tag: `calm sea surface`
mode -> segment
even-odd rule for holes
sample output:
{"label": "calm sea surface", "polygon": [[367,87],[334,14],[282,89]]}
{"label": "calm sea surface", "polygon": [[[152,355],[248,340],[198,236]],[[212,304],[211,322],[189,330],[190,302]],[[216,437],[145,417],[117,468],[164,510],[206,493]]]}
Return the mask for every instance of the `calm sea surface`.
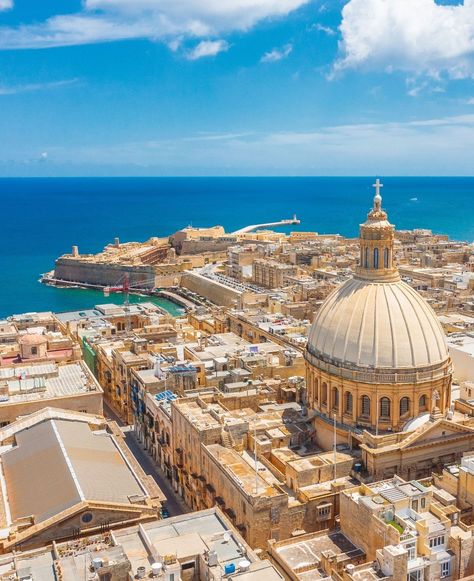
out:
{"label": "calm sea surface", "polygon": [[[105,301],[101,292],[52,288],[37,283],[40,274],[53,268],[55,258],[77,244],[81,253],[99,251],[117,235],[122,241],[145,240],[151,236],[167,235],[187,225],[200,226],[223,225],[229,232],[249,224],[289,219],[295,212],[302,222],[298,229],[355,236],[371,204],[373,178],[132,178],[24,179],[0,178],[0,203],[2,218],[0,229],[0,316],[29,311],[46,310],[61,311],[86,308]],[[397,178],[384,178],[383,200],[391,221],[399,228],[429,228],[436,232],[448,233],[453,238],[474,241],[474,178]],[[114,295],[109,299],[118,302],[121,295]],[[164,306],[173,310],[173,306],[163,302]]]}

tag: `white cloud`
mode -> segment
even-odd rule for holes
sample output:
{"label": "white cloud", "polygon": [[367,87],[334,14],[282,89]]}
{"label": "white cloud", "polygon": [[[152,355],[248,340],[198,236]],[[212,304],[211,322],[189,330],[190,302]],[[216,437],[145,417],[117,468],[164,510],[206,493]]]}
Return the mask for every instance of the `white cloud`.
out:
{"label": "white cloud", "polygon": [[34,83],[19,85],[14,85],[8,86],[4,85],[0,85],[0,96],[5,95],[12,95],[24,93],[28,93],[46,90],[57,89],[63,87],[77,84],[79,81],[79,79],[74,78],[70,79],[44,83]]}
{"label": "white cloud", "polygon": [[337,31],[332,28],[328,26],[323,25],[320,23],[315,23],[311,28],[316,31],[321,32],[329,36],[333,36],[337,34],[336,32]]}
{"label": "white cloud", "polygon": [[290,43],[279,49],[275,48],[272,50],[266,53],[262,56],[261,61],[265,63],[278,61],[288,57],[292,51],[293,47]]}
{"label": "white cloud", "polygon": [[[472,151],[474,147],[474,114],[403,122],[369,123],[323,127],[307,132],[291,132],[196,134],[174,139],[163,138],[144,142],[131,142],[71,148],[48,146],[50,157],[47,164],[54,168],[69,167],[71,174],[77,174],[77,167],[82,164],[88,167],[91,174],[104,166],[110,174],[133,174],[138,167],[145,168],[143,174],[178,175],[329,175],[472,175]],[[5,154],[0,146],[0,157],[10,155],[10,146]]]}
{"label": "white cloud", "polygon": [[13,8],[13,0],[0,0],[0,11],[3,11],[8,10]]}
{"label": "white cloud", "polygon": [[311,0],[85,0],[82,11],[75,14],[56,15],[41,23],[14,27],[0,27],[0,49],[14,49],[43,48],[104,42],[137,38],[145,38],[170,42],[176,37],[196,38],[216,35],[237,30],[244,31],[250,28],[263,19],[275,17],[283,17],[307,3]]}
{"label": "white cloud", "polygon": [[226,41],[222,40],[215,40],[213,41],[202,41],[193,48],[187,55],[188,60],[196,60],[204,57],[208,57],[215,56],[221,52],[227,51],[229,49],[229,45]]}
{"label": "white cloud", "polygon": [[342,35],[340,46],[342,55],[334,70],[363,67],[378,70],[400,70],[418,74],[425,74],[435,77],[445,73],[452,78],[464,78],[474,75],[474,0],[464,0],[463,4],[451,6],[438,4],[433,0],[350,0],[343,8],[340,30]]}

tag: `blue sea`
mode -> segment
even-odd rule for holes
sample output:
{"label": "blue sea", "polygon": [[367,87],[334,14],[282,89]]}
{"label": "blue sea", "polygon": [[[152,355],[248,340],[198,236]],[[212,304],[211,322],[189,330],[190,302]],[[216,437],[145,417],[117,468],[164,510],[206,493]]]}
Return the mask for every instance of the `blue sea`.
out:
{"label": "blue sea", "polygon": [[[145,240],[152,236],[165,236],[187,225],[200,226],[222,225],[230,232],[246,225],[289,218],[294,214],[302,221],[298,229],[355,236],[372,203],[374,179],[361,177],[253,178],[8,178],[0,179],[0,201],[3,219],[0,228],[0,318],[15,313],[44,310],[61,311],[86,308],[106,301],[100,292],[54,288],[41,285],[38,281],[41,274],[53,268],[55,258],[71,249],[72,244],[78,245],[81,253],[98,252],[118,235],[122,241]],[[409,178],[392,177],[384,179],[383,204],[389,213],[390,220],[399,228],[427,228],[470,242],[474,241],[474,178]],[[174,306],[164,302],[164,306],[176,313]],[[119,294],[109,300],[120,301]]]}

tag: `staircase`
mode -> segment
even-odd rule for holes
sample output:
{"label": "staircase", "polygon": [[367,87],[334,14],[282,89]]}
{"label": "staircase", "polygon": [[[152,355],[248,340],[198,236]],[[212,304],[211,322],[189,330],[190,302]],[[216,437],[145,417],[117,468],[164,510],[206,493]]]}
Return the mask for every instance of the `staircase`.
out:
{"label": "staircase", "polygon": [[222,430],[221,433],[221,437],[222,445],[227,448],[229,449],[233,449],[233,441],[228,431]]}

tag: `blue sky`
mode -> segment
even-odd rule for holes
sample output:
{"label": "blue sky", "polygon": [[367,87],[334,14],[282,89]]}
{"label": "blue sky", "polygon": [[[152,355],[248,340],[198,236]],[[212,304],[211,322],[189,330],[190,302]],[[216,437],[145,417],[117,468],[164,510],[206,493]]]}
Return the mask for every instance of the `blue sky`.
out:
{"label": "blue sky", "polygon": [[474,0],[191,0],[0,0],[0,175],[374,175],[473,175],[472,154],[474,146]]}

